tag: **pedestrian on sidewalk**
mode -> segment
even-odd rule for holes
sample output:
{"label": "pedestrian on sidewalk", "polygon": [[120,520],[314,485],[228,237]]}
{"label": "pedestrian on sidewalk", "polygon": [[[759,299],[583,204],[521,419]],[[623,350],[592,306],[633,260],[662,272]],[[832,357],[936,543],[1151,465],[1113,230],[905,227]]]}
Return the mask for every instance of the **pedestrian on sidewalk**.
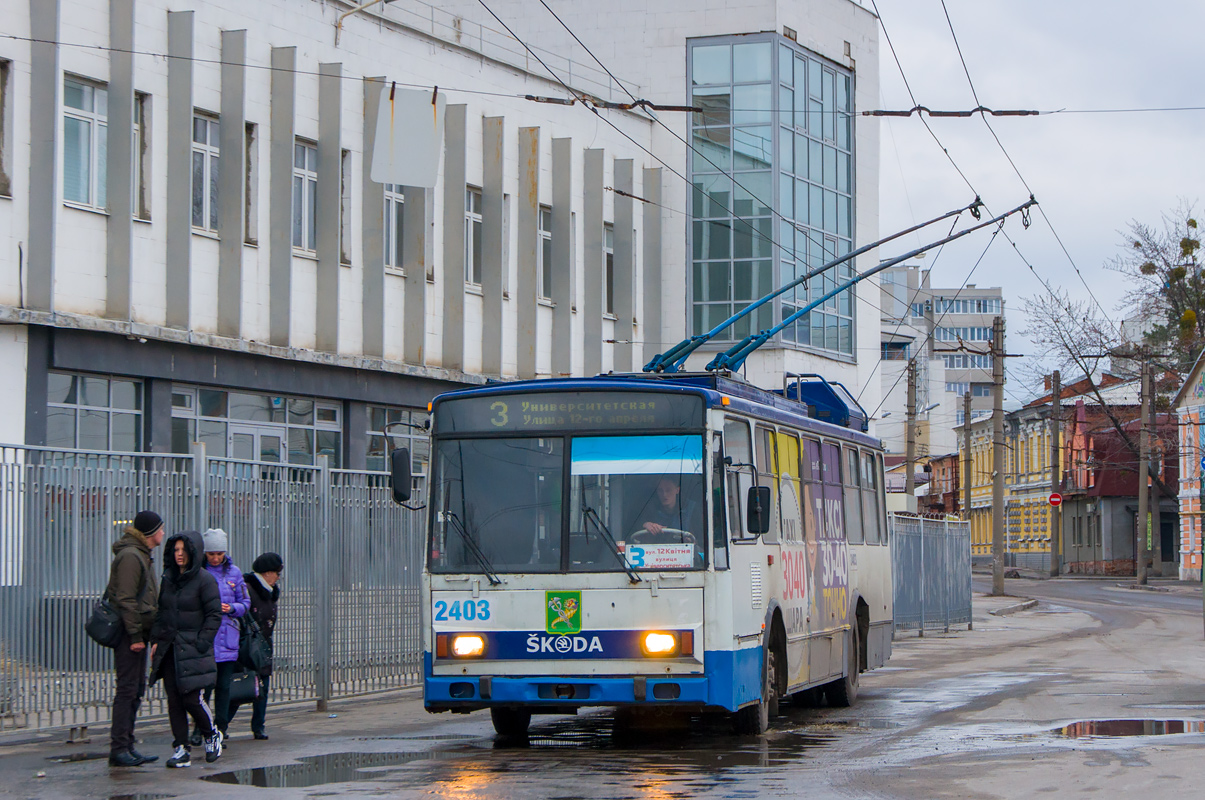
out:
{"label": "pedestrian on sidewalk", "polygon": [[165,766],[176,768],[191,766],[188,719],[190,715],[204,737],[206,762],[214,762],[221,754],[221,739],[216,729],[212,712],[201,698],[201,690],[214,685],[217,675],[214,653],[214,641],[222,620],[220,593],[213,577],[202,568],[203,539],[198,531],[187,531],[169,538],[166,546],[167,562],[159,598],[159,613],[152,635],[152,681],[163,679],[173,739],[173,754]]}
{"label": "pedestrian on sidewalk", "polygon": [[237,619],[245,615],[250,606],[248,592],[242,572],[228,557],[228,534],[220,528],[211,528],[203,534],[206,562],[205,569],[215,578],[221,597],[221,625],[214,643],[214,653],[217,666],[217,679],[213,694],[216,723],[220,734],[225,740],[230,716],[229,699],[231,685],[238,663],[239,647],[241,628]]}
{"label": "pedestrian on sidewalk", "polygon": [[116,689],[113,703],[109,765],[115,767],[132,767],[157,760],[158,756],[145,756],[137,751],[134,730],[137,713],[146,688],[147,646],[158,608],[158,585],[154,572],[152,551],[161,544],[165,533],[161,517],[153,511],[143,510],[136,515],[132,525],[126,527],[121,538],[112,545],[113,558],[105,596],[114,609],[120,614],[123,628],[121,637],[114,648]]}
{"label": "pedestrian on sidewalk", "polygon": [[[283,567],[283,560],[279,554],[272,552],[260,554],[253,562],[252,571],[243,575],[248,590],[250,601],[250,612],[271,647],[277,614],[277,606],[281,590],[278,583]],[[255,740],[265,740],[269,738],[265,730],[266,711],[271,672],[271,665],[258,676],[258,692],[253,703],[251,729]],[[239,706],[231,705],[229,719],[233,719]]]}

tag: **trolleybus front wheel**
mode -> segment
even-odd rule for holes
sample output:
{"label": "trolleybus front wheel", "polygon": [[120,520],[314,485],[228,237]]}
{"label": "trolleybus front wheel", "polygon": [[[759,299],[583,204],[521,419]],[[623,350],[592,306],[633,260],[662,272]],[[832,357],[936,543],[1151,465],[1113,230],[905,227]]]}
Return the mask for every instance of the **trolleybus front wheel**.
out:
{"label": "trolleybus front wheel", "polygon": [[733,728],[737,735],[760,735],[768,731],[770,718],[778,715],[778,687],[777,674],[778,658],[774,649],[767,647],[763,652],[762,685],[760,698],[758,702],[739,709],[733,714]]}
{"label": "trolleybus front wheel", "polygon": [[521,739],[527,736],[531,718],[531,710],[509,707],[494,707],[490,709],[492,723],[497,734],[504,738]]}

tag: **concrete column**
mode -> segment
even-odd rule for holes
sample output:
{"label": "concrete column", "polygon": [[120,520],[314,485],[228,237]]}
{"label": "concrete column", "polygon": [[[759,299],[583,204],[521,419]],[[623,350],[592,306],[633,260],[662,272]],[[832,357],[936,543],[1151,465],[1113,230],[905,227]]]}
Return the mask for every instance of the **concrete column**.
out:
{"label": "concrete column", "polygon": [[[25,444],[41,446],[46,445],[47,427],[48,376],[52,344],[51,340],[52,328],[30,325],[28,329],[26,385],[25,389],[26,409],[25,432]],[[40,0],[31,0],[36,4]]]}
{"label": "concrete column", "polygon": [[482,373],[490,375],[501,375],[503,354],[503,295],[505,283],[504,266],[504,253],[506,245],[506,231],[503,223],[504,211],[504,117],[488,117],[483,120],[482,257],[482,288],[483,300],[482,323]]}
{"label": "concrete column", "polygon": [[641,328],[642,352],[641,361],[646,362],[654,355],[665,351],[669,345],[665,342],[662,327],[662,232],[661,201],[662,177],[660,168],[645,168],[643,172],[642,191],[641,196],[650,202],[643,205],[643,259],[642,263],[643,313]]}
{"label": "concrete column", "polygon": [[[384,357],[385,278],[384,263],[384,235],[385,227],[383,197],[383,185],[371,180],[372,153],[374,149],[380,92],[386,80],[382,77],[366,77],[363,81],[364,140],[361,182],[362,192],[361,228],[362,260],[362,297],[361,320],[363,332],[362,352],[365,356]],[[412,321],[407,314],[405,320],[408,326]]]}
{"label": "concrete column", "polygon": [[[347,401],[343,403],[344,411],[344,428],[342,461],[343,469],[362,470],[366,468],[367,447],[368,441],[367,431],[369,424],[368,407],[366,403],[353,401]],[[383,208],[383,196],[381,203]]]}
{"label": "concrete column", "polygon": [[[52,311],[55,267],[55,236],[59,199],[60,182],[57,154],[57,147],[62,125],[59,119],[62,83],[57,42],[59,38],[60,0],[29,0],[32,41],[30,45],[31,69],[31,95],[40,100],[30,106],[30,178],[28,182],[29,200],[29,243],[26,306],[35,310]],[[31,328],[30,352],[32,356],[33,338]]]}
{"label": "concrete column", "polygon": [[405,272],[404,345],[404,359],[408,364],[421,365],[426,364],[426,299],[429,265],[431,265],[429,232],[432,220],[430,216],[434,201],[429,201],[429,190],[422,187],[404,187],[405,200],[403,214],[404,237],[403,242],[403,260]]}
{"label": "concrete column", "polygon": [[536,377],[538,342],[539,247],[539,127],[525,127],[519,129],[519,180],[517,210],[518,276],[516,291],[517,303],[517,372],[519,378],[532,378]]}
{"label": "concrete column", "polygon": [[147,452],[166,453],[171,451],[172,408],[171,404],[173,383],[170,379],[144,379],[143,434],[143,450]]}
{"label": "concrete column", "polygon": [[106,318],[128,320],[131,316],[133,209],[133,129],[134,95],[133,57],[134,43],[134,0],[109,0],[110,70],[108,86],[108,107],[106,161],[106,192],[108,208],[106,246]]}
{"label": "concrete column", "polygon": [[294,119],[296,47],[273,47],[271,53],[270,146],[269,151],[269,311],[270,344],[289,347],[290,335],[292,254],[292,183],[295,136]]}
{"label": "concrete column", "polygon": [[[616,192],[614,200],[614,309],[616,320],[614,331],[613,369],[617,372],[630,372],[633,368],[633,346],[635,318],[635,256],[633,199]],[[634,193],[634,167],[632,159],[616,159],[614,163],[614,185],[617,190],[630,194]]]}
{"label": "concrete column", "polygon": [[603,334],[603,310],[605,285],[604,220],[604,151],[600,149],[586,149],[584,153],[584,174],[583,178],[584,216],[583,230],[584,246],[585,315],[584,320],[584,361],[583,372],[585,376],[592,376],[602,372]]}
{"label": "concrete column", "polygon": [[572,141],[569,137],[552,139],[552,181],[553,185],[552,228],[553,279],[552,298],[554,303],[552,331],[552,377],[564,377],[572,374],[572,317],[576,300],[576,265],[572,234],[572,209],[573,189],[572,172],[573,158]]}
{"label": "concrete column", "polygon": [[319,127],[316,214],[317,291],[316,314],[316,350],[338,353],[339,331],[341,220],[341,179],[342,157],[341,134],[342,65],[337,63],[319,64]]}
{"label": "concrete column", "polygon": [[246,149],[245,84],[246,30],[222,31],[221,102],[219,123],[220,153],[218,176],[218,234],[220,240],[218,270],[218,334],[232,338],[240,338],[243,300],[243,255],[245,236]]}
{"label": "concrete column", "polygon": [[[166,155],[168,180],[177,190],[167,192],[165,215],[166,259],[166,323],[170,327],[186,330],[191,329],[191,177],[186,181],[182,176],[192,176],[191,155],[193,113],[193,11],[168,12],[168,82]],[[188,191],[183,190],[177,183],[187,185]]]}
{"label": "concrete column", "polygon": [[464,370],[464,257],[465,239],[464,232],[466,177],[466,105],[448,105],[446,109],[445,128],[443,228],[444,301],[442,355],[442,367],[452,370]]}

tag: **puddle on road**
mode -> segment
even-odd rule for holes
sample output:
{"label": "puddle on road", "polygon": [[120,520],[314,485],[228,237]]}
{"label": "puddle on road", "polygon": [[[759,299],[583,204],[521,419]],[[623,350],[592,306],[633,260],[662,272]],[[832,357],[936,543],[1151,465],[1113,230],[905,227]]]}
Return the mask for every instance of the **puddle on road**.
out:
{"label": "puddle on road", "polygon": [[1078,721],[1051,731],[1054,735],[1070,739],[1134,737],[1205,733],[1205,721],[1193,720],[1161,720],[1121,719],[1119,720],[1096,720]]}
{"label": "puddle on road", "polygon": [[[817,732],[807,728],[826,725],[823,720],[798,720],[784,715],[765,737],[733,739],[727,719],[687,719],[614,735],[610,716],[590,715],[533,726],[526,741],[474,736],[473,741],[445,742],[428,749],[405,752],[348,752],[302,757],[293,763],[236,770],[201,777],[202,781],[267,788],[304,788],[346,782],[387,780],[426,785],[437,782],[457,783],[470,775],[482,777],[518,774],[537,776],[568,766],[578,771],[578,778],[590,781],[618,779],[621,775],[677,779],[689,782],[693,779],[725,780],[724,773],[749,768],[759,769],[800,762],[810,750],[835,742],[838,731]],[[387,739],[466,739],[462,735],[441,737],[364,737],[373,741]],[[598,751],[607,755],[598,759],[577,751]],[[858,723],[834,723],[860,727]]]}
{"label": "puddle on road", "polygon": [[63,755],[47,757],[46,760],[58,763],[70,763],[93,760],[108,759],[108,752],[77,752]]}

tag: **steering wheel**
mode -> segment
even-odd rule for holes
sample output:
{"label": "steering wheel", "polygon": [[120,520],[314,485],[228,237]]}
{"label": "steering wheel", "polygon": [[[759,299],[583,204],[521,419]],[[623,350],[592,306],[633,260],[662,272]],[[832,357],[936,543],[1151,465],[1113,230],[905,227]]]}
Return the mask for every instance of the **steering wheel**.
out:
{"label": "steering wheel", "polygon": [[654,534],[643,528],[637,530],[629,535],[628,539],[633,542],[637,543],[642,541],[645,537],[654,536],[659,536],[663,534],[679,534],[682,543],[697,544],[696,537],[688,531],[667,527],[663,527],[660,533]]}

